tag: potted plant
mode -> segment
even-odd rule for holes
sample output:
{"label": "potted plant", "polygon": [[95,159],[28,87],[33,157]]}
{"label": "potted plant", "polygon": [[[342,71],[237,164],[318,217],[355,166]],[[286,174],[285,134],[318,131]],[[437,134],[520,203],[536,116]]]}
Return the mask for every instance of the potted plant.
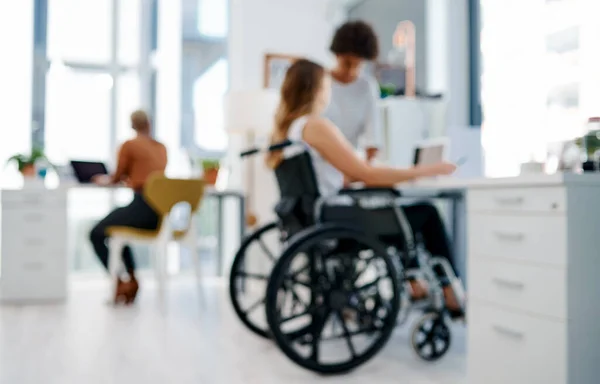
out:
{"label": "potted plant", "polygon": [[8,159],[7,164],[12,162],[16,162],[18,169],[24,177],[31,178],[36,176],[35,171],[35,164],[39,161],[43,161],[50,164],[41,148],[33,148],[30,154],[17,154]]}
{"label": "potted plant", "polygon": [[203,172],[203,177],[206,184],[211,185],[215,185],[217,180],[220,164],[219,160],[211,159],[205,159],[201,161]]}

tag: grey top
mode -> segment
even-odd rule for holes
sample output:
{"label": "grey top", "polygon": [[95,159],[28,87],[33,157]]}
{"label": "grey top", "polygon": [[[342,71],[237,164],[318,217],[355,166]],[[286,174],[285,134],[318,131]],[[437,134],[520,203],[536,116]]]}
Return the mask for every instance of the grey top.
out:
{"label": "grey top", "polygon": [[382,144],[382,137],[381,117],[378,108],[377,103],[380,98],[379,88],[376,81],[373,77],[365,75],[361,75],[357,80],[351,83],[347,84],[340,83],[334,80],[332,82],[331,102],[323,116],[330,120],[336,125],[355,148],[358,148],[360,144],[366,148],[370,147],[380,148]]}

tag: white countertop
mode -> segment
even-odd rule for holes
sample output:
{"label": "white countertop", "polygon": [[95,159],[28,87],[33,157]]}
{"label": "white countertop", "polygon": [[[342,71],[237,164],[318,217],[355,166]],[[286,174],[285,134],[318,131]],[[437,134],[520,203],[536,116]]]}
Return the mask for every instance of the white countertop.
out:
{"label": "white countertop", "polygon": [[[487,178],[465,179],[450,177],[440,177],[428,179],[422,179],[416,182],[404,183],[398,185],[398,189],[425,189],[429,190],[434,189],[442,190],[453,189],[474,189],[497,188],[526,187],[539,187],[557,185],[595,185],[600,187],[600,173],[572,174],[574,173],[560,173],[551,175],[541,174],[502,178]],[[72,182],[60,184],[57,188],[51,189],[46,189],[42,186],[37,186],[27,187],[23,189],[7,188],[0,189],[8,191],[20,190],[29,191],[45,190],[66,191],[74,189],[105,189],[123,190],[128,188],[124,186],[118,186],[104,187],[91,184],[80,184]],[[207,195],[244,195],[243,191],[238,189],[232,189],[218,190],[212,186],[208,186],[205,190]]]}
{"label": "white countertop", "polygon": [[[40,182],[34,182],[23,188],[0,188],[0,191],[26,191],[30,192],[43,191],[47,191],[66,192],[72,190],[107,190],[122,191],[129,190],[131,189],[123,185],[109,186],[101,186],[93,184],[82,184],[75,182],[64,182],[53,188],[46,188],[44,184]],[[221,190],[217,189],[213,186],[206,186],[205,193],[209,195],[243,195],[243,191],[236,189],[229,189]]]}
{"label": "white countertop", "polygon": [[420,180],[416,182],[397,185],[399,189],[413,188],[422,189],[474,189],[524,187],[538,187],[567,184],[570,185],[595,185],[600,186],[600,173],[588,173],[584,174],[564,173],[558,173],[553,175],[539,174],[525,175],[516,177],[498,178],[490,178],[462,179],[450,177],[443,177]]}

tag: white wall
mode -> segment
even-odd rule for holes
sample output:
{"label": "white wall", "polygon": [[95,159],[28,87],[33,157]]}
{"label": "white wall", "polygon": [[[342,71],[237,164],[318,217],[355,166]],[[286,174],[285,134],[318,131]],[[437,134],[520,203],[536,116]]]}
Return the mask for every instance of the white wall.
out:
{"label": "white wall", "polygon": [[[265,53],[279,53],[296,55],[312,59],[329,66],[332,61],[328,48],[336,23],[343,19],[337,9],[332,8],[327,0],[231,0],[229,53],[231,80],[230,86],[231,90],[249,90],[262,88],[264,57]],[[257,187],[253,194],[257,199],[251,199],[261,224],[273,219],[273,207],[279,198],[273,173],[265,167],[262,156],[258,156],[254,159],[255,169],[255,183]],[[240,150],[240,146],[230,139],[231,160]],[[232,178],[239,179],[240,175],[233,172]],[[245,167],[235,167],[239,170],[246,171]]]}
{"label": "white wall", "polygon": [[449,100],[447,120],[450,126],[459,126],[463,127],[469,125],[469,54],[468,35],[469,21],[467,0],[427,0],[426,7],[427,42],[428,59],[426,68],[427,90],[432,93],[442,92]]}
{"label": "white wall", "polygon": [[371,0],[358,4],[350,13],[350,18],[364,20],[371,23],[379,38],[380,48],[380,53],[379,60],[384,62],[387,61],[389,52],[393,49],[393,36],[399,22],[406,20],[410,20],[415,24],[416,34],[416,81],[417,89],[424,90],[426,85],[427,74],[425,70],[426,66],[429,61],[428,55],[429,51],[425,49],[428,42],[426,12],[426,0]]}
{"label": "white wall", "polygon": [[7,1],[0,1],[0,47],[3,59],[0,64],[0,183],[4,183],[8,177],[4,168],[6,160],[10,157],[18,153],[29,151],[31,142],[32,96],[32,70],[33,59],[32,55],[33,35],[33,0],[21,0],[15,3]]}
{"label": "white wall", "polygon": [[263,81],[263,58],[266,53],[283,53],[303,56],[326,64],[330,64],[330,57],[328,53],[328,47],[333,30],[330,18],[329,3],[325,0],[231,0],[231,22],[229,56],[231,69],[231,89],[253,89],[262,87]]}

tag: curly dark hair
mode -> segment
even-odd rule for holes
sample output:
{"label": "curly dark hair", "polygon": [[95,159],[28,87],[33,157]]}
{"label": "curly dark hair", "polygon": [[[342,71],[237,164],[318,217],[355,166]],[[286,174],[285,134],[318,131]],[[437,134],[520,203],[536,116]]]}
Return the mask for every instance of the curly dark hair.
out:
{"label": "curly dark hair", "polygon": [[377,58],[379,54],[379,45],[378,38],[370,24],[363,21],[356,20],[347,22],[338,28],[333,38],[330,48],[331,52],[337,55],[343,55],[347,54],[356,56],[366,60],[373,60]]}

